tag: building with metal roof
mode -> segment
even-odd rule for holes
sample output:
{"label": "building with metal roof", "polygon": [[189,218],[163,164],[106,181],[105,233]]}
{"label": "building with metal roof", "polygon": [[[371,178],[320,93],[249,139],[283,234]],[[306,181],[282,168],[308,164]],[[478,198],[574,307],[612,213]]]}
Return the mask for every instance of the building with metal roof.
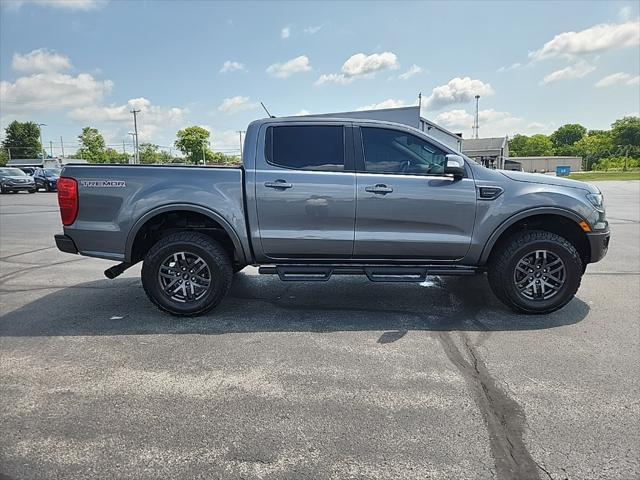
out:
{"label": "building with metal roof", "polygon": [[464,139],[462,145],[462,151],[464,154],[489,168],[500,169],[505,169],[506,160],[509,156],[508,136],[502,137],[483,138],[471,139]]}

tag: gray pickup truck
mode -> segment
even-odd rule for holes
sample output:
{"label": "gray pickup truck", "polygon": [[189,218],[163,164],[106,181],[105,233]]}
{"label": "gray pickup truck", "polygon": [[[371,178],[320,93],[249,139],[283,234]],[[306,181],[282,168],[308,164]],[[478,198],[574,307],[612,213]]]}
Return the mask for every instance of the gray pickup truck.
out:
{"label": "gray pickup truck", "polygon": [[243,167],[107,165],[66,165],[57,184],[64,234],[54,236],[59,250],[121,262],[104,272],[111,279],[142,260],[142,284],[150,300],[163,310],[176,315],[199,315],[211,310],[227,295],[235,273],[248,265],[259,266],[260,274],[277,274],[283,281],[326,281],[333,275],[365,275],[372,281],[423,281],[427,275],[469,275],[487,272],[491,289],[500,300],[520,313],[547,313],[559,309],[574,297],[587,264],[602,259],[607,250],[610,236],[601,192],[590,184],[538,174],[490,170],[465,157],[418,130],[394,123],[364,120],[291,117],[263,119],[249,124],[244,144]]}

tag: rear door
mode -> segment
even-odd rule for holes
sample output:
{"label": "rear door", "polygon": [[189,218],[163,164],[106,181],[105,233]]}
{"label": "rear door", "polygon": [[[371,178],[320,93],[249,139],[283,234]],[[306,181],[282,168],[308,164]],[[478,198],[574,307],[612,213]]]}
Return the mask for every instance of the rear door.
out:
{"label": "rear door", "polygon": [[363,126],[354,128],[356,143],[357,187],[357,211],[354,253],[355,258],[392,259],[453,260],[463,258],[470,246],[475,221],[476,205],[475,185],[472,178],[454,179],[444,175],[446,150],[406,130]]}
{"label": "rear door", "polygon": [[277,259],[296,258],[350,258],[353,251],[355,216],[355,175],[353,165],[352,129],[350,125],[335,123],[310,124],[306,122],[296,124],[288,123],[266,125],[264,152],[257,152],[255,179],[258,225],[263,253],[269,258]]}

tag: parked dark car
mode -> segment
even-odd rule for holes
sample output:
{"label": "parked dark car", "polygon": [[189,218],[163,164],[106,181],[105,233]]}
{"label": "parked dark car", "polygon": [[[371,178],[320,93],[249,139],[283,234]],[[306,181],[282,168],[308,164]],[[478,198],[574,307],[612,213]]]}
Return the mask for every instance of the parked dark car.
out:
{"label": "parked dark car", "polygon": [[28,175],[33,176],[34,173],[37,167],[29,167],[20,166],[16,167],[18,168],[24,172]]}
{"label": "parked dark car", "polygon": [[37,189],[44,189],[48,192],[53,192],[57,191],[57,182],[59,178],[61,169],[45,168],[36,168],[33,176]]}
{"label": "parked dark car", "polygon": [[28,175],[23,171],[18,168],[8,167],[2,167],[0,170],[0,193],[6,193],[23,191],[27,191],[30,193],[36,193],[37,189],[34,178]]}

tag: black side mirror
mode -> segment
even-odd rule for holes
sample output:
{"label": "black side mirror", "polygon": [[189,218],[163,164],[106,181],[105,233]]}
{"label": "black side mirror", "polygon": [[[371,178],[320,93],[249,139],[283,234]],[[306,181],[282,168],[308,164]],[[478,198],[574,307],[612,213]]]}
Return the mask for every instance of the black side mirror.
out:
{"label": "black side mirror", "polygon": [[464,159],[459,155],[452,154],[448,154],[446,157],[446,161],[444,171],[445,174],[451,175],[455,178],[461,178],[465,176]]}

